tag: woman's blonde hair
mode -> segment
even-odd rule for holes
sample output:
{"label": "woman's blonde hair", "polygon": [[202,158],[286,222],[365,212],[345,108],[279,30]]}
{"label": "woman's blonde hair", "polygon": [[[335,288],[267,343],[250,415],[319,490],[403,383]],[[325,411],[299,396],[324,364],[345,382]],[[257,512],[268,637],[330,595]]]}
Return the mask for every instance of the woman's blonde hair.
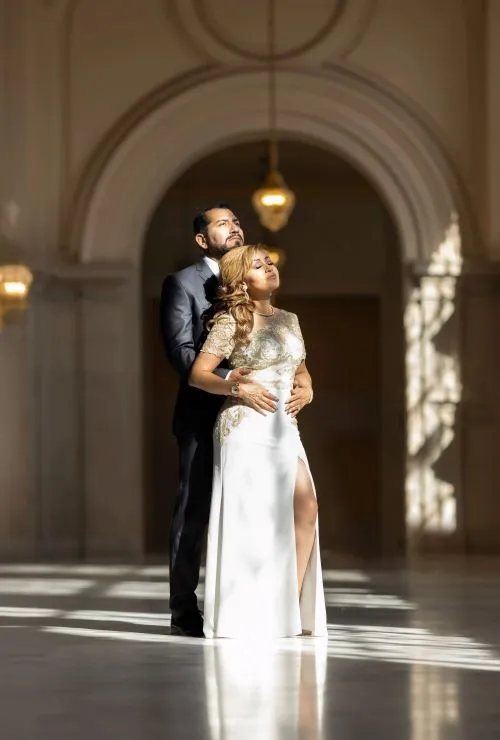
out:
{"label": "woman's blonde hair", "polygon": [[235,339],[244,343],[248,343],[250,333],[253,327],[253,314],[255,310],[255,304],[249,296],[245,284],[245,278],[251,268],[254,259],[263,251],[267,251],[263,245],[245,245],[231,249],[219,260],[220,274],[220,281],[214,315],[208,326],[211,326],[221,314],[229,313],[235,319],[236,325]]}

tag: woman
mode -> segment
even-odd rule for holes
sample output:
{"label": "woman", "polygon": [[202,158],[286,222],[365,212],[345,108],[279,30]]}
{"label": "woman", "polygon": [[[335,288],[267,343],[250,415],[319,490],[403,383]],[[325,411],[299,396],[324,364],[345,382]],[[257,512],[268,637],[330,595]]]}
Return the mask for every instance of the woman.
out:
{"label": "woman", "polygon": [[[305,348],[296,315],[271,306],[271,295],[279,286],[279,274],[268,253],[258,245],[232,248],[220,261],[220,300],[206,341],[191,370],[190,384],[207,392],[228,396],[217,419],[214,431],[214,475],[208,539],[205,589],[204,632],[206,637],[272,636],[283,637],[305,634],[326,635],[326,617],[319,549],[315,490],[295,419],[285,411],[295,373],[305,369]],[[212,373],[224,357],[232,367],[250,368],[248,381],[235,384]],[[252,407],[247,402],[259,398],[260,411]],[[262,396],[262,385],[269,390]]]}

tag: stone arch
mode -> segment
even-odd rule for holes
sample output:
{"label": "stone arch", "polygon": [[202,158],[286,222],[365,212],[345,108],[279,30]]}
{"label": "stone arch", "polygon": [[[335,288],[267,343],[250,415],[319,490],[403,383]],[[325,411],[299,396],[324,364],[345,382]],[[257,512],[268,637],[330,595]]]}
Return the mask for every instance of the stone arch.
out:
{"label": "stone arch", "polygon": [[[116,539],[125,542],[132,552],[142,552],[143,542],[141,503],[137,493],[144,490],[142,437],[143,433],[142,344],[139,277],[145,235],[152,213],[168,188],[192,163],[215,151],[240,141],[265,137],[267,130],[267,75],[261,70],[201,74],[197,80],[180,81],[144,100],[121,121],[95,153],[82,180],[69,222],[69,240],[80,262],[92,269],[81,271],[101,283],[101,289],[90,288],[82,315],[83,354],[88,372],[99,368],[100,393],[89,392],[85,400],[82,426],[87,440],[101,439],[103,429],[113,428],[104,463],[96,446],[88,445],[85,463],[89,481],[85,496],[89,522],[89,548],[96,550],[110,527],[110,517],[103,517],[101,500],[106,499],[109,511],[129,512]],[[278,73],[279,126],[282,134],[334,151],[363,173],[381,195],[398,229],[403,261],[407,263],[428,263],[459,216],[461,241],[465,246],[477,243],[475,226],[455,172],[433,134],[399,98],[346,68],[333,68],[323,73],[283,70]],[[386,553],[401,554],[392,518],[402,499],[399,479],[389,485],[384,503],[383,536],[387,543]],[[386,423],[401,440],[399,400],[387,403],[391,415]],[[105,287],[107,278],[117,281],[118,289]],[[389,375],[384,393],[391,393],[392,379]],[[401,323],[401,314],[394,313],[394,321]],[[98,401],[106,393],[107,405]],[[89,389],[97,382],[94,374]]]}
{"label": "stone arch", "polygon": [[[173,96],[166,93],[152,109],[146,100],[136,122],[113,148],[88,174],[82,185],[71,226],[71,241],[83,263],[120,263],[139,264],[146,225],[155,206],[168,187],[190,164],[211,152],[250,137],[265,136],[267,125],[266,73],[261,70],[224,74],[192,84]],[[378,190],[392,214],[400,232],[404,262],[427,261],[440,242],[454,212],[460,215],[463,238],[467,238],[469,223],[458,180],[441,149],[431,134],[399,100],[350,71],[339,68],[322,75],[301,71],[280,71],[278,75],[279,126],[283,134],[306,139],[340,154],[366,175]],[[102,151],[110,151],[108,141]]]}

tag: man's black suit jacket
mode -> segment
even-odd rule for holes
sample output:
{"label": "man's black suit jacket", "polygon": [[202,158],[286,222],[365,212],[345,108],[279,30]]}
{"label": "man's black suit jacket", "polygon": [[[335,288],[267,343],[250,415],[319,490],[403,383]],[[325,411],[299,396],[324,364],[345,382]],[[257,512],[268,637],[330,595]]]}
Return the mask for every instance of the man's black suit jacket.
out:
{"label": "man's black suit jacket", "polygon": [[[202,258],[196,263],[165,278],[162,288],[160,306],[160,325],[165,351],[168,359],[180,376],[180,384],[174,412],[173,429],[175,435],[179,437],[186,435],[202,433],[211,433],[218,412],[224,400],[223,396],[213,395],[189,386],[187,382],[191,368],[207,334],[206,323],[209,318],[216,295],[218,280]],[[227,364],[223,363],[215,372],[223,377],[228,374]]]}

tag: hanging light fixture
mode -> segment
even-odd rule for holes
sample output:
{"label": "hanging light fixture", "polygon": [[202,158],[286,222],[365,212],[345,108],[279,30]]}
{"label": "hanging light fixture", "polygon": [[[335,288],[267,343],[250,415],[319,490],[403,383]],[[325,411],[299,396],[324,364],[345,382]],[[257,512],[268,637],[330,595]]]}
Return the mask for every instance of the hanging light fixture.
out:
{"label": "hanging light fixture", "polygon": [[275,0],[269,0],[268,33],[269,94],[269,171],[262,186],[252,195],[252,204],[258,215],[261,225],[273,232],[277,232],[286,225],[295,205],[295,195],[287,186],[278,166],[277,108],[276,103],[276,62],[275,35],[276,21]]}

